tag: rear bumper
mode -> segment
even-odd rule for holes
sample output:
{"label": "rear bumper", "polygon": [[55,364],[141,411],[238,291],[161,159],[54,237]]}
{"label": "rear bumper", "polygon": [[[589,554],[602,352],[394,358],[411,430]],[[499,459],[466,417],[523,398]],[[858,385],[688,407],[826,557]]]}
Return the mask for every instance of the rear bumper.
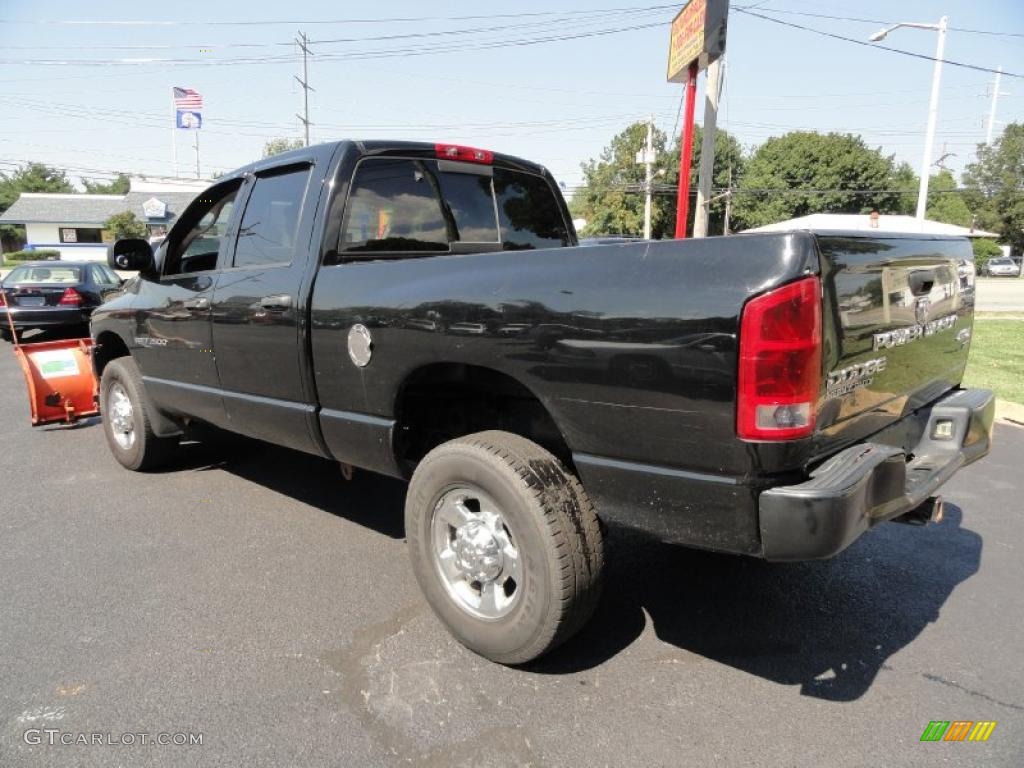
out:
{"label": "rear bumper", "polygon": [[8,312],[16,329],[41,329],[51,327],[60,327],[87,324],[93,308],[69,307],[37,308],[9,307],[0,307],[0,329],[9,329]]}
{"label": "rear bumper", "polygon": [[[859,443],[836,454],[811,473],[810,479],[797,485],[773,488],[760,494],[758,504],[763,557],[783,561],[823,558],[837,554],[873,525],[897,517],[921,505],[960,468],[986,455],[990,448],[995,402],[989,390],[960,390],[919,411],[916,416],[925,423],[918,443],[909,451],[885,443],[884,431],[871,442]],[[940,437],[936,429],[948,422],[949,437]]]}

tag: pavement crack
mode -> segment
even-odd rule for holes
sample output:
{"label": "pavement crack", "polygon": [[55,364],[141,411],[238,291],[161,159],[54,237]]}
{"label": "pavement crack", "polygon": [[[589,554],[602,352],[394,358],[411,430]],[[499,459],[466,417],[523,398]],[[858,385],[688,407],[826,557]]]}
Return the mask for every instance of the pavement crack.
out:
{"label": "pavement crack", "polygon": [[972,696],[983,699],[996,705],[1019,711],[1024,711],[1024,705],[1020,705],[1001,701],[990,696],[982,692],[973,690],[954,682],[933,674],[927,673],[920,673],[926,679],[950,687],[960,690]]}

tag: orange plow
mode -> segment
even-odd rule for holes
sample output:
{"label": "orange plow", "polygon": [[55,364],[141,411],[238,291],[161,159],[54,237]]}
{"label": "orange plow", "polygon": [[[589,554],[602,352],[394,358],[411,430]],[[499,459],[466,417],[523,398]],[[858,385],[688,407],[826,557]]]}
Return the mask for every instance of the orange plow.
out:
{"label": "orange plow", "polygon": [[12,323],[11,329],[15,347],[14,351],[24,375],[29,394],[32,426],[37,426],[60,422],[70,424],[80,419],[98,414],[98,387],[93,371],[91,356],[93,343],[89,337],[27,344],[20,344]]}

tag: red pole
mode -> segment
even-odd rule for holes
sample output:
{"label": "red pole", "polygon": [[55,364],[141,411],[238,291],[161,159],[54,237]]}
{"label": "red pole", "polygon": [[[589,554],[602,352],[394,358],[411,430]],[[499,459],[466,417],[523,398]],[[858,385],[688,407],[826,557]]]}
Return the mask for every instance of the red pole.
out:
{"label": "red pole", "polygon": [[675,239],[685,239],[689,208],[690,180],[692,161],[696,83],[698,65],[696,61],[689,66],[688,80],[686,85],[685,104],[682,131],[682,144],[680,154],[680,160],[675,235]]}

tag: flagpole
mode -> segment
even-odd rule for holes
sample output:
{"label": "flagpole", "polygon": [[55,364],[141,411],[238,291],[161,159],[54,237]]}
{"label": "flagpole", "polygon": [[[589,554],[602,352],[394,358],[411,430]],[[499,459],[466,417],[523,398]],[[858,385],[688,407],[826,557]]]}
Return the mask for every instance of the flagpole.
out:
{"label": "flagpole", "polygon": [[199,128],[198,126],[194,129],[195,135],[195,141],[194,148],[195,146],[196,166],[196,178],[197,180],[201,178],[200,165],[199,142]]}
{"label": "flagpole", "polygon": [[177,149],[176,145],[177,115],[176,105],[174,99],[174,91],[172,86],[172,126],[171,130],[172,138],[172,149],[174,168],[174,173],[176,178],[180,178]]}

